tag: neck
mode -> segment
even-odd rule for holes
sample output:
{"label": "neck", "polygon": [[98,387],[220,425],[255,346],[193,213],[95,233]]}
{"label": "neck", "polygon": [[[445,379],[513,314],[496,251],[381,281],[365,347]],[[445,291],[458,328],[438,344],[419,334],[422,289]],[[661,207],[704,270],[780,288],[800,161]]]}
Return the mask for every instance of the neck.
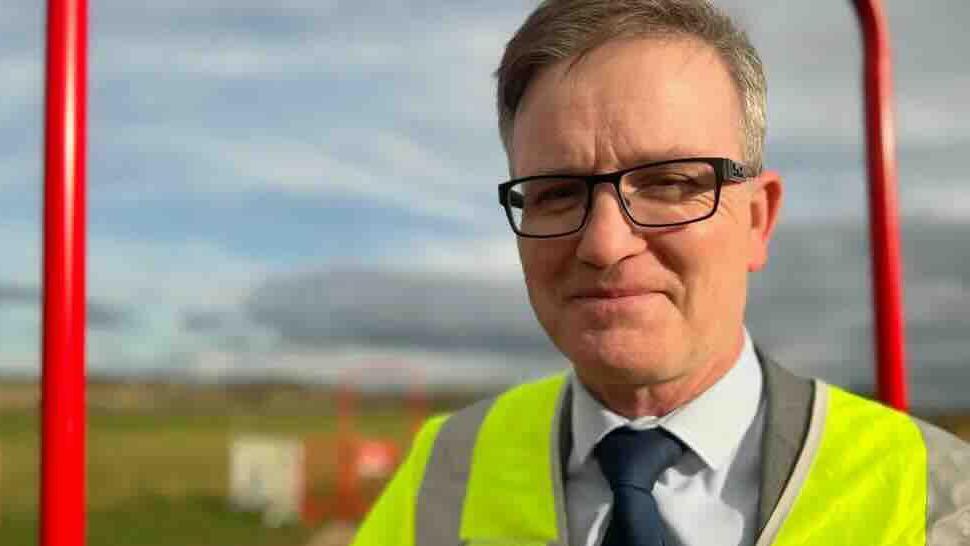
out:
{"label": "neck", "polygon": [[644,416],[663,416],[695,399],[720,380],[737,362],[743,349],[745,338],[742,330],[738,334],[732,349],[712,358],[681,375],[664,381],[643,385],[632,385],[623,383],[601,384],[593,384],[584,380],[583,384],[600,403],[615,413],[632,420]]}

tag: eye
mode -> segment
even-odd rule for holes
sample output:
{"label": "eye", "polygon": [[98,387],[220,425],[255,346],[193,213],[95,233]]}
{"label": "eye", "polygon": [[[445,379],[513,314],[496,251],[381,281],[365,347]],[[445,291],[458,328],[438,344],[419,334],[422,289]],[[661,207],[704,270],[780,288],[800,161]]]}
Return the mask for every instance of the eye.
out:
{"label": "eye", "polygon": [[680,162],[676,163],[648,167],[627,173],[622,180],[622,192],[626,199],[667,203],[679,203],[696,198],[715,188],[715,176],[710,166],[701,162]]}
{"label": "eye", "polygon": [[676,173],[665,173],[654,177],[645,181],[645,186],[673,187],[677,187],[685,185],[691,185],[695,184],[695,180],[688,176]]}
{"label": "eye", "polygon": [[575,197],[579,193],[577,188],[572,185],[566,184],[558,184],[554,186],[542,189],[536,197],[536,202],[543,202],[558,199],[567,199]]}
{"label": "eye", "polygon": [[695,180],[691,177],[675,173],[654,173],[649,176],[639,176],[624,182],[624,195],[633,198],[676,200],[696,192],[698,187]]}
{"label": "eye", "polygon": [[573,206],[582,202],[585,197],[585,186],[581,180],[544,179],[528,182],[523,190],[526,207],[549,208],[561,208]]}
{"label": "eye", "polygon": [[666,187],[695,184],[695,178],[687,174],[673,171],[661,171],[647,170],[645,171],[635,171],[627,175],[623,181],[624,185],[636,190],[643,189],[648,189],[656,187]]}

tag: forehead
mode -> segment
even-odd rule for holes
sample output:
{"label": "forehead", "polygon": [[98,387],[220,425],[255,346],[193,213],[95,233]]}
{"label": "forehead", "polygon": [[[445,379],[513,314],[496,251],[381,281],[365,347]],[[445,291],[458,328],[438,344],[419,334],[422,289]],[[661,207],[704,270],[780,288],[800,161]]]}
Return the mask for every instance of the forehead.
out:
{"label": "forehead", "polygon": [[719,54],[708,45],[690,38],[650,39],[637,38],[608,42],[579,59],[567,59],[542,69],[530,84],[516,114],[510,158],[515,175],[524,176],[538,172],[571,170],[585,172],[620,168],[645,161],[694,155],[725,156],[741,160],[741,110],[735,86]]}

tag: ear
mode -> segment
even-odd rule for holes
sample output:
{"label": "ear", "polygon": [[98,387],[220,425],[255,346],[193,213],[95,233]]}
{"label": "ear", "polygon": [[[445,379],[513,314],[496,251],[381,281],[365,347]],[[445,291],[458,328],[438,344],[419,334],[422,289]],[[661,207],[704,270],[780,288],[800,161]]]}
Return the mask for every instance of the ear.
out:
{"label": "ear", "polygon": [[755,185],[752,194],[750,204],[749,248],[748,271],[753,272],[761,270],[767,264],[769,244],[778,220],[784,193],[782,179],[776,171],[764,171],[751,182]]}

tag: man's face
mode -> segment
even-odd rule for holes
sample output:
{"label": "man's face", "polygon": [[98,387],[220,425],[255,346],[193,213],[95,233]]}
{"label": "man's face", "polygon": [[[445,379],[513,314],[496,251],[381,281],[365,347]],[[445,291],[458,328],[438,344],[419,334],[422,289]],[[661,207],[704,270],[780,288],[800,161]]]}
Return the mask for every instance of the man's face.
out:
{"label": "man's face", "polygon": [[[539,321],[588,386],[626,385],[647,386],[701,374],[719,362],[733,362],[740,349],[748,272],[762,268],[780,196],[780,182],[771,172],[753,181],[724,187],[715,217],[677,228],[637,228],[626,219],[609,184],[597,185],[587,226],[580,234],[554,239],[519,239],[518,246],[530,299]],[[570,67],[570,59],[543,69],[532,81],[516,115],[510,158],[515,177],[546,173],[590,174],[612,171],[655,160],[707,156],[744,160],[740,124],[742,113],[736,89],[722,61],[711,48],[691,39],[654,40],[636,39],[609,42]]]}

